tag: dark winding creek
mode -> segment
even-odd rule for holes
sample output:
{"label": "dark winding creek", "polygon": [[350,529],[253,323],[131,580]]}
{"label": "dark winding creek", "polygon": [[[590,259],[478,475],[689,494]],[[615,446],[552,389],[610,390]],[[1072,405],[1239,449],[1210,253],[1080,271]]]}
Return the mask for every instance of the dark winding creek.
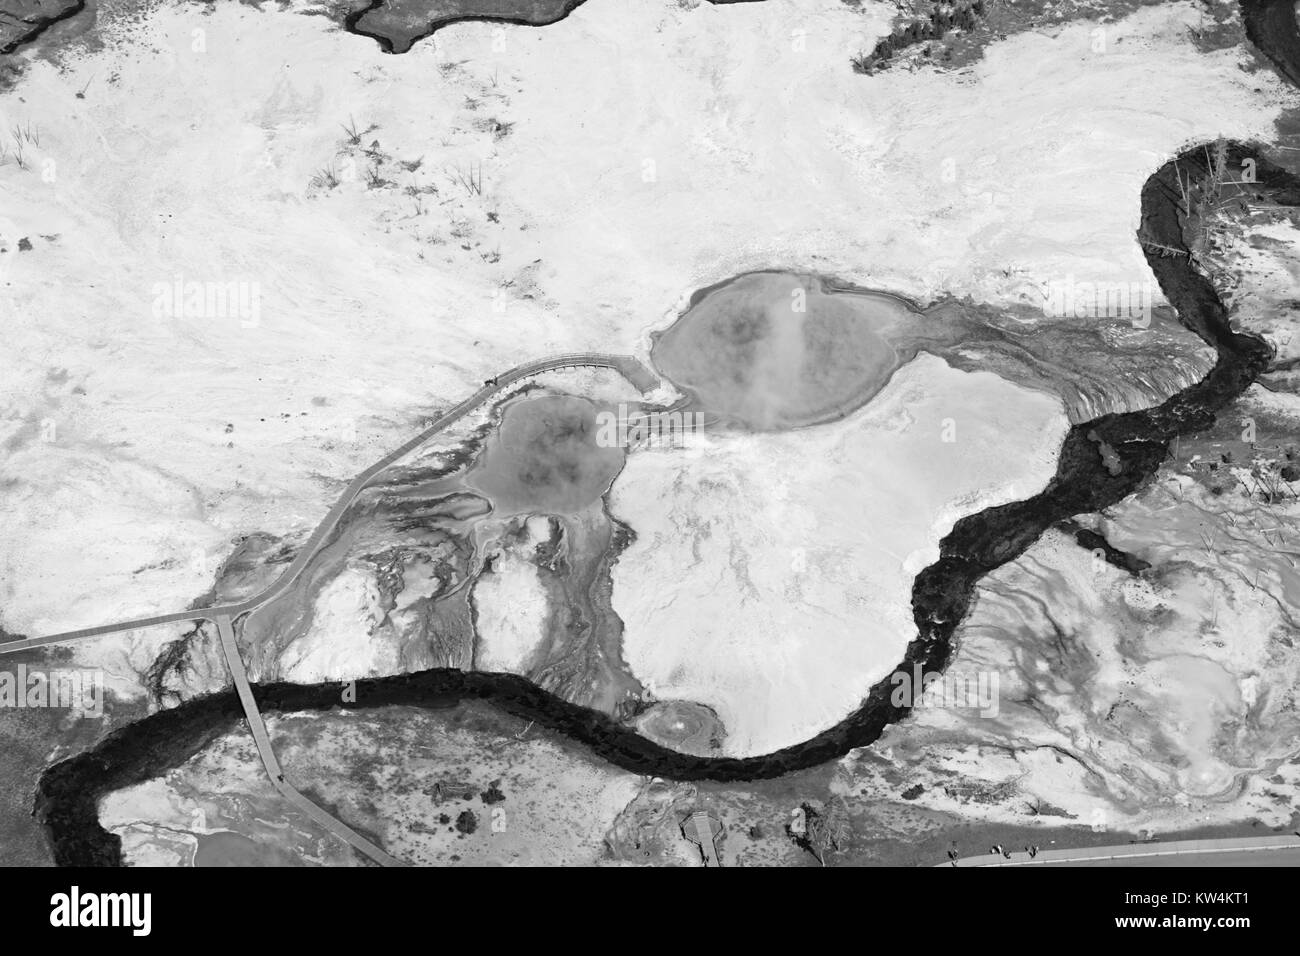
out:
{"label": "dark winding creek", "polygon": [[[1267,367],[1272,352],[1260,339],[1231,330],[1226,309],[1210,282],[1195,270],[1186,252],[1175,166],[1198,177],[1205,173],[1206,152],[1197,144],[1150,175],[1141,192],[1142,236],[1179,253],[1146,250],[1147,262],[1181,322],[1214,349],[1218,358],[1208,376],[1157,406],[1143,411],[1108,415],[1073,427],[1063,443],[1056,475],[1039,495],[962,518],[941,543],[940,558],[915,578],[912,601],[918,633],[897,670],[910,675],[917,664],[926,672],[943,670],[949,659],[952,635],[968,609],[979,578],[1021,555],[1048,528],[1075,515],[1096,512],[1130,496],[1157,471],[1175,437],[1205,429]],[[699,757],[667,750],[602,713],[566,702],[518,676],[441,669],[356,682],[356,703],[342,703],[342,684],[270,684],[254,689],[262,710],[283,713],[407,705],[437,710],[473,698],[556,731],[587,746],[594,755],[630,772],[678,780],[743,781],[775,777],[833,760],[877,740],[885,727],[908,716],[910,708],[891,704],[889,677],[874,686],[858,709],[839,724],[802,743],[777,752],[748,758]],[[96,801],[106,793],[148,780],[186,761],[214,739],[236,727],[242,715],[234,691],[194,699],[117,730],[91,750],[49,768],[39,781],[36,805],[59,865],[116,865],[121,863],[120,840],[99,825]],[[1300,206],[1300,178],[1268,162],[1247,144],[1232,144],[1228,153],[1234,166],[1247,156],[1257,160],[1257,182],[1233,187],[1281,205]],[[1278,4],[1254,0],[1244,4],[1247,19]],[[1282,47],[1291,57],[1298,51],[1295,43]]]}
{"label": "dark winding creek", "polygon": [[[439,30],[456,23],[476,21],[538,27],[548,26],[566,18],[587,0],[370,0],[367,4],[349,13],[344,20],[344,28],[354,34],[374,40],[386,54],[404,54],[420,41],[430,37]],[[763,1],[759,0],[707,0],[714,5]]]}
{"label": "dark winding creek", "polygon": [[344,27],[351,33],[374,40],[386,54],[405,54],[418,42],[429,37],[438,30],[455,23],[469,21],[485,21],[534,26],[545,26],[563,19],[586,0],[438,0],[421,2],[408,0],[372,0],[345,16]]}

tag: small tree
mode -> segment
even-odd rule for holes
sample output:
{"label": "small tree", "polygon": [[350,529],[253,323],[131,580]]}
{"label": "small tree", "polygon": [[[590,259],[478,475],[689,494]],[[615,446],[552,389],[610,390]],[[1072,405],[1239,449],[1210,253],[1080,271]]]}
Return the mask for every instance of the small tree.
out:
{"label": "small tree", "polygon": [[803,816],[803,834],[787,828],[797,846],[811,853],[823,867],[829,854],[847,849],[852,837],[852,827],[848,805],[842,797],[836,797],[827,807],[820,811],[807,802],[800,806]]}

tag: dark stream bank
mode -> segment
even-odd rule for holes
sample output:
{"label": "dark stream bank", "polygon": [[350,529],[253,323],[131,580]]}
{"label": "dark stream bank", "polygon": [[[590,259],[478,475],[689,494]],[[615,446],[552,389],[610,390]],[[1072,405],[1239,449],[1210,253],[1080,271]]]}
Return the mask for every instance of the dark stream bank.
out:
{"label": "dark stream bank", "polygon": [[87,0],[72,0],[66,6],[51,13],[35,12],[20,17],[14,16],[14,20],[22,25],[23,29],[12,36],[10,40],[0,45],[0,55],[11,55],[21,48],[34,42],[48,30],[58,24],[75,17],[86,9]]}
{"label": "dark stream bank", "polygon": [[[347,14],[344,19],[344,28],[349,32],[375,41],[383,52],[389,54],[406,54],[417,43],[450,25],[466,22],[484,22],[535,27],[549,26],[566,18],[587,0],[445,0],[441,3],[430,3],[423,17],[412,10],[400,11],[403,6],[418,7],[415,3],[405,4],[384,0],[370,0],[367,4]],[[759,0],[707,0],[714,5],[763,1]]]}
{"label": "dark stream bank", "polygon": [[[1196,177],[1205,174],[1206,151],[1198,144],[1150,175],[1141,192],[1142,236],[1179,254],[1144,247],[1149,266],[1183,324],[1216,350],[1217,362],[1205,379],[1150,410],[1105,416],[1072,428],[1064,441],[1056,475],[1042,493],[1026,500],[993,508],[960,520],[941,544],[939,560],[916,576],[912,606],[918,632],[897,671],[941,671],[949,661],[952,635],[968,609],[979,578],[1023,553],[1046,529],[1075,515],[1098,511],[1131,495],[1156,472],[1175,436],[1194,433],[1212,426],[1217,413],[1244,391],[1268,364],[1272,351],[1256,337],[1232,332],[1225,307],[1210,283],[1194,269],[1186,252],[1175,167]],[[475,698],[582,743],[596,756],[631,772],[679,780],[741,781],[770,778],[822,764],[875,741],[887,726],[906,717],[910,708],[891,705],[889,677],[873,687],[859,709],[836,726],[797,746],[751,758],[705,758],[667,751],[603,714],[563,701],[517,676],[435,670],[356,682],[356,703],[341,703],[343,684],[301,685],[277,684],[254,688],[262,710],[279,712],[407,706],[437,709]],[[96,803],[103,794],[153,778],[181,764],[242,719],[234,690],[190,701],[115,731],[95,748],[51,767],[39,781],[35,811],[45,826],[58,865],[120,865],[120,840],[99,826]],[[1228,156],[1235,167],[1247,156],[1256,160],[1257,182],[1232,187],[1282,205],[1300,206],[1300,179],[1266,161],[1247,145],[1232,144]],[[1275,4],[1254,0],[1243,9],[1267,9]],[[1300,52],[1299,41],[1285,48],[1290,55]]]}

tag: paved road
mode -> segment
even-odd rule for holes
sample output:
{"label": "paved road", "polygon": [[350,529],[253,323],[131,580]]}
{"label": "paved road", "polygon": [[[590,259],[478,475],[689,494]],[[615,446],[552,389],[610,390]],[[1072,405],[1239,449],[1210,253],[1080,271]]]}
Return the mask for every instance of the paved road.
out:
{"label": "paved road", "polygon": [[230,616],[220,615],[215,618],[224,656],[260,757],[273,787],[288,801],[327,829],[362,853],[384,866],[402,866],[406,865],[326,812],[286,781],[283,771],[273,750],[269,736],[254,697],[238,647]]}
{"label": "paved road", "polygon": [[1293,866],[1300,862],[1300,833],[1276,836],[1140,843],[1112,846],[1042,850],[1034,858],[1022,850],[1011,854],[1010,858],[991,853],[965,858],[939,865],[967,867],[1051,866]]}
{"label": "paved road", "polygon": [[569,353],[520,365],[502,374],[435,420],[424,430],[355,477],[279,578],[260,593],[238,603],[173,612],[38,637],[0,643],[0,655],[83,638],[177,622],[216,620],[222,616],[235,618],[272,600],[289,588],[333,532],[346,511],[367,484],[377,475],[486,402],[499,391],[527,377],[564,368],[599,367],[614,369],[644,394],[659,385],[660,379],[633,357],[601,353]]}

